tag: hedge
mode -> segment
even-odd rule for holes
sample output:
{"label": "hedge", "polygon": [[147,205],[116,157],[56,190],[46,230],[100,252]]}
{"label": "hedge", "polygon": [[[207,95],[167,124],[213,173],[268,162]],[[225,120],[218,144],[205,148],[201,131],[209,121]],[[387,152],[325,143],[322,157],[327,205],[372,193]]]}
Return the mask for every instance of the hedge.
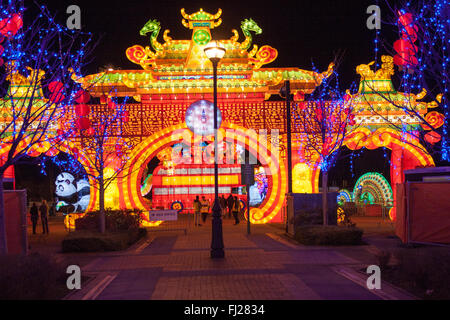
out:
{"label": "hedge", "polygon": [[143,228],[135,228],[125,231],[107,232],[103,233],[87,230],[76,231],[68,234],[62,242],[62,252],[87,252],[110,251],[115,251],[124,250],[147,234],[147,230]]}
{"label": "hedge", "polygon": [[296,229],[294,237],[299,243],[307,245],[358,245],[363,244],[362,239],[363,232],[361,229],[354,227],[332,226],[326,226],[311,225],[307,226],[301,226]]}

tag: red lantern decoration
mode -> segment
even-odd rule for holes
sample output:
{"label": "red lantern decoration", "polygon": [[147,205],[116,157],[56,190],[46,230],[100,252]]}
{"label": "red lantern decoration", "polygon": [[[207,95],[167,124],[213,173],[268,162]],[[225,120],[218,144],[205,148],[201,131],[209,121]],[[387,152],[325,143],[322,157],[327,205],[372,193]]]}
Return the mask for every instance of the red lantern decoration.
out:
{"label": "red lantern decoration", "polygon": [[324,157],[325,156],[329,154],[329,147],[328,143],[325,142],[322,147],[321,153]]}
{"label": "red lantern decoration", "polygon": [[123,111],[122,116],[122,121],[126,123],[127,122],[129,121],[129,112],[127,111]]}
{"label": "red lantern decoration", "polygon": [[304,95],[303,93],[299,91],[300,92],[297,92],[294,96],[294,101],[303,101],[304,99]]}
{"label": "red lantern decoration", "polygon": [[91,136],[95,134],[95,130],[91,127],[90,127],[86,130],[86,134]]}
{"label": "red lantern decoration", "polygon": [[75,99],[76,103],[83,104],[85,104],[89,102],[90,98],[90,94],[84,90],[79,90],[75,95]]}
{"label": "red lantern decoration", "polygon": [[432,132],[428,132],[424,137],[425,141],[426,141],[431,144],[434,144],[440,141],[441,139],[441,135],[438,133],[434,131],[430,131]]}
{"label": "red lantern decoration", "polygon": [[81,130],[85,130],[89,128],[90,126],[90,120],[88,118],[82,117],[77,120],[77,127]]}
{"label": "red lantern decoration", "polygon": [[408,26],[412,24],[413,22],[413,17],[411,13],[403,13],[399,12],[399,16],[398,21],[402,26]]}
{"label": "red lantern decoration", "polygon": [[107,105],[107,106],[110,110],[114,110],[116,108],[116,104],[111,100],[108,100]]}
{"label": "red lantern decoration", "polygon": [[412,56],[417,52],[417,46],[413,45],[410,41],[402,39],[401,39],[394,42],[394,49],[400,54],[405,53]]}
{"label": "red lantern decoration", "polygon": [[394,48],[398,54],[394,56],[394,64],[401,66],[414,66],[418,64],[418,60],[415,56],[418,50],[416,45],[412,44],[417,40],[417,33],[418,29],[416,25],[413,25],[413,18],[412,14],[408,13],[403,13],[399,12],[399,16],[398,23],[402,26],[400,26],[402,35],[400,40],[397,40],[394,44]]}
{"label": "red lantern decoration", "polygon": [[315,110],[316,117],[317,121],[321,122],[323,120],[323,116],[322,109],[319,108]]}
{"label": "red lantern decoration", "polygon": [[418,29],[417,26],[413,25],[412,27],[410,26],[405,26],[403,31],[402,29],[402,39],[412,41],[410,42],[415,42],[417,39],[417,33]]}
{"label": "red lantern decoration", "polygon": [[63,91],[58,91],[60,92],[55,92],[51,93],[50,98],[49,97],[50,102],[55,103],[53,104],[58,104],[62,102],[65,98]]}
{"label": "red lantern decoration", "polygon": [[80,105],[76,105],[75,108],[76,115],[80,117],[86,116],[90,113],[90,109],[89,105],[83,104],[78,104]]}
{"label": "red lantern decoration", "polygon": [[307,103],[304,101],[302,101],[298,103],[298,108],[303,111],[304,110],[307,108]]}
{"label": "red lantern decoration", "polygon": [[0,32],[3,36],[7,37],[11,35],[14,36],[23,25],[23,21],[20,15],[18,14],[14,14],[11,18],[2,20],[0,22]]}
{"label": "red lantern decoration", "polygon": [[53,93],[53,92],[57,92],[62,90],[64,86],[60,81],[54,81],[50,83],[49,83],[48,87],[49,91]]}
{"label": "red lantern decoration", "polygon": [[23,21],[21,16],[18,14],[14,14],[11,20],[12,22],[13,23],[14,23],[17,30],[21,29],[23,25]]}

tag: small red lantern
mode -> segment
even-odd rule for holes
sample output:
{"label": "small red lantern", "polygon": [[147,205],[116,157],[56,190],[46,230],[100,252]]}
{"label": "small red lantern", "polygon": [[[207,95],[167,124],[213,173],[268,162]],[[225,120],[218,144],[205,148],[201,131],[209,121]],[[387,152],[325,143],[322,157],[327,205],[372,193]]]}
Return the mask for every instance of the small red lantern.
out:
{"label": "small red lantern", "polygon": [[82,117],[77,120],[77,125],[80,130],[85,130],[89,128],[90,126],[90,120],[88,118]]}
{"label": "small red lantern", "polygon": [[324,157],[325,156],[329,154],[329,147],[328,143],[324,143],[322,147],[321,153]]}
{"label": "small red lantern", "polygon": [[14,14],[11,18],[5,19],[0,21],[0,33],[6,37],[10,36],[11,34],[13,37],[22,26],[23,24],[22,18],[17,14]]}
{"label": "small red lantern", "polygon": [[408,26],[412,24],[413,22],[413,17],[411,13],[403,13],[399,12],[399,16],[398,21],[401,25],[406,26]]}
{"label": "small red lantern", "polygon": [[435,131],[433,131],[426,133],[424,137],[425,141],[426,141],[431,144],[434,144],[440,141],[441,139],[441,135]]}
{"label": "small red lantern", "polygon": [[322,109],[319,108],[315,110],[316,117],[317,121],[321,122],[323,119],[323,114]]}
{"label": "small red lantern", "polygon": [[91,136],[95,134],[95,130],[91,127],[90,127],[86,130],[86,134]]}
{"label": "small red lantern", "polygon": [[75,95],[75,102],[79,103],[80,104],[85,104],[89,102],[90,98],[90,94],[84,90],[79,90]]}
{"label": "small red lantern", "polygon": [[90,109],[89,105],[85,104],[78,104],[80,105],[76,105],[75,108],[76,115],[80,117],[86,116],[90,113]]}
{"label": "small red lantern", "polygon": [[129,112],[127,111],[123,111],[122,116],[122,121],[126,123],[127,122],[129,121]]}
{"label": "small red lantern", "polygon": [[63,91],[59,91],[57,92],[52,92],[49,99],[50,101],[51,102],[55,104],[61,103],[65,98]]}
{"label": "small red lantern", "polygon": [[110,110],[114,110],[116,108],[116,104],[110,99],[108,99],[107,106]]}
{"label": "small red lantern", "polygon": [[48,87],[49,91],[53,93],[53,92],[57,92],[62,90],[64,86],[60,81],[53,81],[49,83]]}
{"label": "small red lantern", "polygon": [[12,18],[9,23],[10,25],[11,31],[13,31],[13,35],[15,35],[19,29],[21,29],[23,25],[23,21],[21,16],[18,14],[14,14],[12,17]]}

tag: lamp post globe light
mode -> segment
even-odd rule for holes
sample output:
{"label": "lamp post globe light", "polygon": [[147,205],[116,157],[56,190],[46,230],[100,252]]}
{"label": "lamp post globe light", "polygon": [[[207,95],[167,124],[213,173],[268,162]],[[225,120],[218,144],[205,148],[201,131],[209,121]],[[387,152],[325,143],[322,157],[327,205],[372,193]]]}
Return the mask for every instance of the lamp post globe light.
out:
{"label": "lamp post globe light", "polygon": [[223,45],[215,41],[211,41],[205,46],[204,51],[209,60],[212,62],[213,68],[213,93],[214,115],[214,175],[215,197],[212,212],[212,230],[211,253],[211,258],[224,258],[225,255],[224,250],[222,226],[222,216],[218,193],[218,135],[217,102],[217,67],[219,62],[224,56],[226,51]]}

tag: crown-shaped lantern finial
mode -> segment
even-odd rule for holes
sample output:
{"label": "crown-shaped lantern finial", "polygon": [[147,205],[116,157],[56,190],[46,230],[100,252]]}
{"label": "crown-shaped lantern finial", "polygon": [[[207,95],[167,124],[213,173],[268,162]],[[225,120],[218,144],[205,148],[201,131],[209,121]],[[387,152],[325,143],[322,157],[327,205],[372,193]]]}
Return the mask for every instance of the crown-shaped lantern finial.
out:
{"label": "crown-shaped lantern finial", "polygon": [[222,23],[222,19],[220,17],[223,11],[219,8],[217,14],[211,14],[202,10],[202,8],[198,11],[192,14],[187,14],[184,8],[182,8],[181,13],[183,17],[182,23],[186,28],[193,29],[197,27],[206,27],[210,29],[217,27]]}
{"label": "crown-shaped lantern finial", "polygon": [[394,70],[393,57],[384,54],[381,58],[382,63],[381,68],[376,71],[371,70],[371,66],[376,62],[374,60],[368,64],[362,64],[357,66],[356,71],[361,77],[359,92],[363,93],[376,92],[394,92],[395,90],[393,87],[391,80],[391,76],[394,75]]}

